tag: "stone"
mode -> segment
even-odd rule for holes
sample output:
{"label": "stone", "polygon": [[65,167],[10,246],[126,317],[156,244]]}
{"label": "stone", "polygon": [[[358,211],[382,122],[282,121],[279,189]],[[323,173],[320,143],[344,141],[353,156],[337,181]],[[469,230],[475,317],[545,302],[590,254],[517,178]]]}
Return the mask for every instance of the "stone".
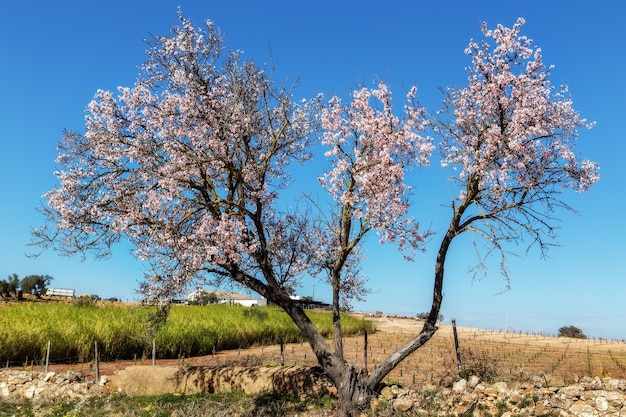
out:
{"label": "stone", "polygon": [[534,410],[534,415],[537,416],[543,416],[551,413],[552,409],[544,402],[540,402],[535,405]]}
{"label": "stone", "polygon": [[32,399],[35,394],[35,391],[36,387],[34,386],[29,386],[24,393],[25,398],[30,399]]}
{"label": "stone", "polygon": [[457,394],[461,393],[466,390],[467,385],[467,381],[466,379],[462,379],[458,381],[457,381],[454,383],[452,388],[453,392],[457,393]]}
{"label": "stone", "polygon": [[413,406],[414,403],[412,399],[407,397],[399,397],[393,401],[393,409],[398,412],[406,412],[410,410]]}
{"label": "stone", "polygon": [[2,382],[1,384],[0,382],[0,397],[7,398],[10,396],[10,393],[8,384],[6,382]]}
{"label": "stone", "polygon": [[500,393],[498,389],[492,386],[489,386],[483,390],[483,392],[486,396],[494,398],[497,398],[499,394]]}
{"label": "stone", "polygon": [[47,382],[57,374],[54,372],[48,372],[45,377],[44,377],[42,381],[45,382]]}
{"label": "stone", "polygon": [[608,378],[605,380],[603,380],[603,388],[607,390],[611,390],[612,391],[620,389],[620,386],[622,381],[612,378]]}
{"label": "stone", "polygon": [[480,379],[478,376],[472,375],[468,380],[468,387],[473,389],[480,383]]}
{"label": "stone", "polygon": [[450,414],[455,415],[461,415],[467,412],[468,407],[465,405],[460,404],[453,406],[450,410]]}
{"label": "stone", "polygon": [[548,375],[545,377],[546,383],[546,385],[551,388],[560,388],[565,386],[565,383],[563,378],[559,376],[552,376]]}
{"label": "stone", "polygon": [[574,415],[578,417],[596,417],[597,413],[593,407],[583,402],[580,402],[573,405],[569,408],[569,413]]}
{"label": "stone", "polygon": [[622,408],[624,405],[624,394],[618,391],[605,391],[604,396],[612,407],[618,408]]}
{"label": "stone", "polygon": [[600,396],[595,398],[595,409],[602,412],[608,410],[609,408],[609,403],[605,396]]}
{"label": "stone", "polygon": [[583,388],[582,387],[577,385],[578,386],[569,386],[561,388],[558,392],[560,394],[571,397],[581,397],[581,396],[583,392]]}
{"label": "stone", "polygon": [[505,382],[497,382],[492,385],[492,386],[497,389],[499,393],[506,395],[508,395],[510,391],[510,390],[507,383]]}
{"label": "stone", "polygon": [[439,390],[439,387],[433,384],[427,384],[422,387],[422,391],[429,392],[435,392]]}
{"label": "stone", "polygon": [[380,397],[386,400],[389,400],[394,398],[394,395],[390,386],[386,386],[381,390],[380,395]]}
{"label": "stone", "polygon": [[511,391],[508,396],[508,400],[513,404],[517,404],[520,403],[523,399],[522,395],[517,391]]}
{"label": "stone", "polygon": [[477,393],[470,393],[466,392],[461,395],[461,401],[465,403],[471,403],[475,401],[478,397]]}

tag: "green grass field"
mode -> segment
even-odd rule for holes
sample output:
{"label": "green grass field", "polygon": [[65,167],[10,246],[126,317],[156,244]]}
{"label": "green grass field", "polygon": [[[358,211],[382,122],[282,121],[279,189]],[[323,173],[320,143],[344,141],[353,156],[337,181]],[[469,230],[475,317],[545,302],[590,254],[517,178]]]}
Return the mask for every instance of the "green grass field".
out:
{"label": "green grass field", "polygon": [[[75,363],[93,360],[94,342],[97,340],[101,357],[108,359],[130,359],[145,352],[151,352],[152,340],[156,339],[157,358],[174,358],[204,355],[227,349],[246,348],[252,346],[303,341],[302,334],[282,310],[272,307],[249,308],[235,305],[183,306],[173,306],[165,325],[156,331],[149,320],[156,310],[152,308],[118,305],[82,305],[78,303],[43,303],[23,302],[0,308],[0,364],[30,361],[40,362],[45,359],[48,340],[51,346],[50,361],[58,363],[62,362]],[[373,331],[372,323],[345,315],[344,320],[344,331],[347,336]],[[307,312],[310,318],[327,338],[331,335],[332,327],[331,315],[323,312]]]}

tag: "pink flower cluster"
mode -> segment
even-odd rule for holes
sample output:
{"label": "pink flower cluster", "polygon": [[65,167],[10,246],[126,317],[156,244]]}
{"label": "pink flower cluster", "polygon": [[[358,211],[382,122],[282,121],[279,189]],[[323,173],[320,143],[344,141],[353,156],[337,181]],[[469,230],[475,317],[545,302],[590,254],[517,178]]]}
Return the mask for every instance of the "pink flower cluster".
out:
{"label": "pink flower cluster", "polygon": [[[405,218],[408,212],[410,189],[405,180],[405,172],[412,167],[429,164],[428,159],[433,148],[430,138],[422,135],[426,124],[423,110],[413,103],[415,87],[409,92],[402,119],[394,114],[391,101],[391,93],[385,83],[379,83],[378,89],[370,90],[363,88],[354,92],[351,103],[345,105],[337,96],[331,99],[328,107],[322,111],[323,144],[329,148],[325,155],[329,158],[332,169],[319,179],[341,209],[340,216],[349,216],[352,220],[364,222],[367,230],[376,230],[380,235],[382,241],[397,242],[402,250],[406,244],[417,249],[424,238],[413,219]],[[359,229],[355,229],[355,233],[360,233]]]}
{"label": "pink flower cluster", "polygon": [[[589,161],[578,161],[573,151],[578,128],[591,127],[573,108],[566,85],[556,92],[549,80],[550,70],[542,63],[541,48],[533,48],[530,40],[518,34],[525,20],[520,18],[511,29],[499,25],[493,31],[482,25],[486,40],[479,44],[472,40],[465,52],[471,56],[473,65],[469,69],[468,87],[457,90],[449,89],[446,106],[440,114],[453,116],[453,120],[436,123],[437,131],[444,139],[442,147],[443,166],[457,166],[459,173],[457,179],[463,183],[475,183],[478,191],[485,193],[485,201],[490,201],[492,207],[505,206],[511,194],[545,188],[549,183],[584,191],[599,178],[597,164]],[[462,199],[468,194],[464,188]]]}

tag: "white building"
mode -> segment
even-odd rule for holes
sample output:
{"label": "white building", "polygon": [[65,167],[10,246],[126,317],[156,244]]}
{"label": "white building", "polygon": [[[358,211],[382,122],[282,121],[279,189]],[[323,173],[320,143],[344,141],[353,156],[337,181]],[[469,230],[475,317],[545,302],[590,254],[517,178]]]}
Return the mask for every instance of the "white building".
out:
{"label": "white building", "polygon": [[267,306],[267,301],[264,297],[254,298],[242,294],[220,291],[201,289],[199,289],[188,295],[189,301],[193,302],[197,300],[201,297],[207,294],[215,294],[220,304],[239,304],[247,307],[258,306]]}
{"label": "white building", "polygon": [[75,295],[75,290],[71,289],[51,288],[50,288],[46,290],[46,296],[55,297],[62,297],[73,298]]}

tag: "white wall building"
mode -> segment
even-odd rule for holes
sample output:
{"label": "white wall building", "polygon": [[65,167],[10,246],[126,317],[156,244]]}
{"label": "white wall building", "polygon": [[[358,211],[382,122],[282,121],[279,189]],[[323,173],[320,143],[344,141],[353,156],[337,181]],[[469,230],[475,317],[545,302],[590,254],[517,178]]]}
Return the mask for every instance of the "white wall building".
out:
{"label": "white wall building", "polygon": [[71,289],[52,288],[48,288],[50,289],[47,289],[45,294],[46,296],[57,297],[62,297],[73,298],[75,295],[75,290]]}
{"label": "white wall building", "polygon": [[212,293],[215,294],[220,304],[239,304],[247,307],[258,306],[267,306],[267,301],[264,297],[254,298],[242,294],[220,291],[202,289],[198,289],[188,296],[189,301],[193,302],[195,301],[204,295]]}

